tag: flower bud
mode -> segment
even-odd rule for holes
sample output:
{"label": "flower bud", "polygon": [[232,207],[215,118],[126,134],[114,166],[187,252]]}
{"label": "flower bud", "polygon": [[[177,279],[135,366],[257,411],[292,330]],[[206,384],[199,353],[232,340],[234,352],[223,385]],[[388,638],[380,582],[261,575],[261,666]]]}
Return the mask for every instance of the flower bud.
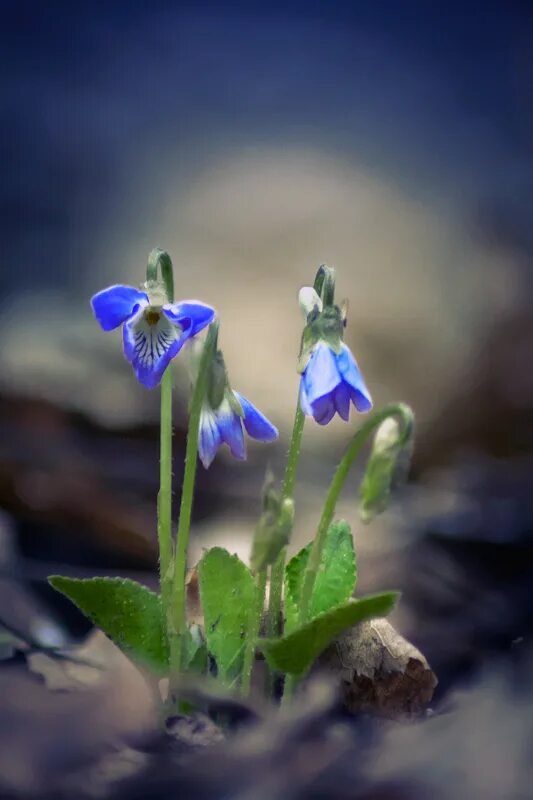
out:
{"label": "flower bud", "polygon": [[263,510],[254,535],[250,560],[250,566],[254,572],[260,571],[275,562],[280,552],[288,543],[293,525],[294,515],[294,501],[288,497],[282,500],[274,488],[271,478],[267,480],[263,493]]}
{"label": "flower bud", "polygon": [[390,417],[382,422],[376,433],[366,471],[359,492],[359,508],[361,519],[365,522],[369,522],[376,516],[384,511],[388,505],[391,489],[405,480],[408,471],[412,447],[412,434],[406,439],[402,436],[399,424],[394,418]]}

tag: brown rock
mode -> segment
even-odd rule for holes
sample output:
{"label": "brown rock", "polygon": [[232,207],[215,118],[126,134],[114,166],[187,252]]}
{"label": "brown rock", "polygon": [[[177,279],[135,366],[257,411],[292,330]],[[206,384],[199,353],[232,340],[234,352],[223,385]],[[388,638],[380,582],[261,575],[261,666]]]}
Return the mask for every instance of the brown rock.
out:
{"label": "brown rock", "polygon": [[413,645],[398,633],[386,619],[378,619],[359,624],[347,632],[325,651],[319,659],[315,669],[338,676],[341,681],[343,700],[348,710],[352,712],[371,713],[393,718],[417,715],[427,707],[431,700],[438,681],[422,653]]}

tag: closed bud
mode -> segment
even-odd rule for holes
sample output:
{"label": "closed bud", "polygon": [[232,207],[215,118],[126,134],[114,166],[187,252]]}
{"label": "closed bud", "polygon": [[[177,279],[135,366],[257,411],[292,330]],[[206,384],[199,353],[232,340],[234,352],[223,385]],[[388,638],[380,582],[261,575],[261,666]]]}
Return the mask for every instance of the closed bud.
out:
{"label": "closed bud", "polygon": [[279,494],[274,487],[272,477],[268,474],[263,493],[263,511],[257,525],[253,541],[250,562],[250,566],[254,572],[259,572],[275,562],[282,549],[288,544],[293,525],[294,515],[294,502],[289,498],[281,499]]}
{"label": "closed bud", "polygon": [[388,506],[391,490],[406,479],[409,466],[412,447],[412,434],[406,439],[402,434],[398,423],[394,418],[388,417],[379,427],[375,436],[366,471],[359,492],[359,508],[361,519],[365,522],[369,522],[376,516],[384,511]]}

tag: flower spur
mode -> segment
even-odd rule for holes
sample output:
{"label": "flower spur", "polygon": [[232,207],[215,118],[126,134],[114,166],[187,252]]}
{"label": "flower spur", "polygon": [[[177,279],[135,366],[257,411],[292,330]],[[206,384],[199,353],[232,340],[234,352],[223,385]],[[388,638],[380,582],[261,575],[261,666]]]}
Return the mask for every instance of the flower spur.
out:
{"label": "flower spur", "polygon": [[95,294],[91,300],[92,309],[97,320],[104,331],[109,331],[123,325],[123,345],[125,357],[131,363],[138,381],[148,388],[153,388],[158,385],[169,362],[179,353],[185,342],[205,328],[213,320],[215,312],[212,307],[194,300],[170,303],[161,283],[149,281],[140,289],[123,285],[111,286]]}

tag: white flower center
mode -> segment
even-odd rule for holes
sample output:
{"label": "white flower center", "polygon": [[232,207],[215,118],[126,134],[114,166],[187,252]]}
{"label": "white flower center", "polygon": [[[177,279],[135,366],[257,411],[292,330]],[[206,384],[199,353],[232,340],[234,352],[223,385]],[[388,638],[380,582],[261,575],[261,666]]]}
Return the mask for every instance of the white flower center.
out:
{"label": "white flower center", "polygon": [[162,357],[181,332],[181,328],[177,325],[172,324],[162,312],[161,307],[147,306],[138,317],[133,327],[134,345],[136,355],[139,362],[149,368]]}

